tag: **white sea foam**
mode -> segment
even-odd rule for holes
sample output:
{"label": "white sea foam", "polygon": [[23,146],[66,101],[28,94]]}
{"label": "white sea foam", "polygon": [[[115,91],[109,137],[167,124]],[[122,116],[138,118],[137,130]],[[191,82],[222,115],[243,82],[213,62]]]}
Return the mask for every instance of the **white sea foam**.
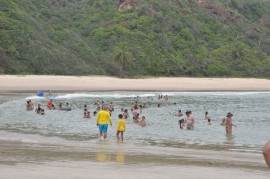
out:
{"label": "white sea foam", "polygon": [[56,99],[64,99],[81,98],[100,98],[98,97],[103,98],[129,98],[127,97],[133,98],[138,96],[139,97],[149,97],[154,96],[156,95],[151,93],[147,94],[120,94],[116,93],[110,94],[95,94],[79,93],[71,93],[73,94],[69,94],[57,96],[56,95]]}
{"label": "white sea foam", "polygon": [[35,135],[31,134],[19,134],[18,136],[18,133],[8,132],[4,131],[0,131],[0,140],[5,141],[10,141],[26,143],[39,144],[43,143],[50,144],[55,144],[64,143],[65,141],[65,140],[58,137],[47,137],[36,134]]}
{"label": "white sea foam", "polygon": [[162,92],[161,95],[176,96],[195,96],[199,95],[202,96],[206,95],[217,96],[232,96],[236,95],[234,96],[245,95],[256,95],[260,94],[258,95],[265,94],[270,94],[270,92],[263,91],[260,91],[256,92]]}
{"label": "white sea foam", "polygon": [[225,96],[232,95],[238,95],[236,96],[241,95],[251,95],[266,94],[270,94],[270,92],[206,92],[210,95],[224,96],[227,95]]}
{"label": "white sea foam", "polygon": [[[106,94],[97,94],[83,93],[73,93],[69,94],[61,95],[56,96],[55,99],[65,99],[84,98],[126,98],[145,97],[153,97],[159,95],[159,94],[163,95],[174,96],[185,96],[187,95],[191,96],[202,95],[221,96],[243,95],[249,95],[266,94],[270,94],[270,92],[266,92],[262,91],[260,92],[172,92],[152,93],[136,93],[134,92],[133,94],[129,93],[117,93],[113,92],[110,94],[106,93]],[[28,100],[41,99],[45,99],[46,97],[33,96],[29,96],[29,97],[24,98]]]}
{"label": "white sea foam", "polygon": [[24,98],[28,100],[41,99],[45,99],[45,97],[35,96],[31,96]]}
{"label": "white sea foam", "polygon": [[27,135],[23,134],[17,135],[19,134],[8,132],[2,131],[1,130],[0,135],[1,133],[0,140],[7,141],[14,141],[26,143],[38,143],[39,140],[37,139],[38,137],[38,135]]}

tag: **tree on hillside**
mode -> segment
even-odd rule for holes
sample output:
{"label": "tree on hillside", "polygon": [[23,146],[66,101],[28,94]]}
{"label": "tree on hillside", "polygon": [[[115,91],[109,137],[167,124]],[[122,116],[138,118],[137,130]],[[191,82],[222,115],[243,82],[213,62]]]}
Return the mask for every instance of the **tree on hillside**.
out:
{"label": "tree on hillside", "polygon": [[114,58],[114,60],[118,66],[119,72],[119,76],[122,77],[123,77],[123,71],[127,66],[127,65],[131,63],[131,57],[129,53],[122,51],[120,51]]}

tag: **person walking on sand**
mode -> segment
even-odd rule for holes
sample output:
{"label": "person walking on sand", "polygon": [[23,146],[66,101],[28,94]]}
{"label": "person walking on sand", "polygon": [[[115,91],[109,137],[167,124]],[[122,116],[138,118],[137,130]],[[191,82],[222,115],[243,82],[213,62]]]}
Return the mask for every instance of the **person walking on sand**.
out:
{"label": "person walking on sand", "polygon": [[124,115],[120,114],[118,116],[118,121],[117,132],[116,134],[118,142],[120,141],[119,134],[121,134],[121,140],[123,143],[124,136],[123,132],[124,133],[126,129],[126,123],[124,119],[123,120],[123,116]]}
{"label": "person walking on sand", "polygon": [[268,141],[265,145],[263,149],[263,155],[266,162],[269,168],[270,168],[270,141]]}
{"label": "person walking on sand", "polygon": [[225,121],[225,124],[226,134],[230,136],[231,134],[232,136],[232,128],[233,126],[238,127],[232,123],[232,118],[233,114],[229,112],[230,113],[227,113]]}
{"label": "person walking on sand", "polygon": [[100,134],[100,140],[103,135],[104,140],[105,138],[106,140],[107,135],[108,125],[109,121],[111,126],[112,126],[112,121],[111,117],[109,113],[106,109],[107,109],[106,106],[102,106],[102,110],[99,111],[96,119],[96,123],[99,128]]}

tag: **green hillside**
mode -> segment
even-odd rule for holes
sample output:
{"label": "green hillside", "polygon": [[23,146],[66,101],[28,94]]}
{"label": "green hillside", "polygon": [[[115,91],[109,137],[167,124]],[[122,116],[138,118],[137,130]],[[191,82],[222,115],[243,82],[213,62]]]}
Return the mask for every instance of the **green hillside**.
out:
{"label": "green hillside", "polygon": [[173,0],[167,1],[159,0],[32,0],[0,0],[0,74],[45,74],[68,75],[109,75],[126,77],[151,76],[212,76],[245,77],[270,77],[270,0]]}

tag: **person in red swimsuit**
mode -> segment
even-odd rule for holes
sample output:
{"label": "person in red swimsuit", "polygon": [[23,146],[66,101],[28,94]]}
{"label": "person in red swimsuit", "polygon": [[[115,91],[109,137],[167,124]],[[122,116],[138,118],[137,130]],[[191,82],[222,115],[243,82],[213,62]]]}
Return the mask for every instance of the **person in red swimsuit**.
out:
{"label": "person in red swimsuit", "polygon": [[47,108],[51,110],[53,105],[52,100],[53,99],[50,99],[47,104]]}

